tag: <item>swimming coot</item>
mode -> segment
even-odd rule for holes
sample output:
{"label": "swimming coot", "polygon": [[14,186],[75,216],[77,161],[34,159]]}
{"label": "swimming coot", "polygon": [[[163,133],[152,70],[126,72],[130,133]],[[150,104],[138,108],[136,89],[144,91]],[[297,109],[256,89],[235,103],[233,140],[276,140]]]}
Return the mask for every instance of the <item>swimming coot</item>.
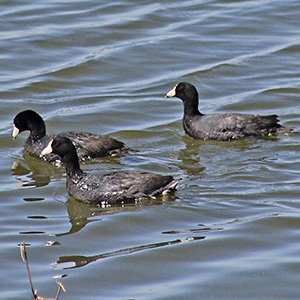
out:
{"label": "swimming coot", "polygon": [[171,90],[164,97],[178,97],[183,101],[184,109],[183,126],[186,133],[194,139],[213,140],[230,140],[250,136],[254,136],[258,137],[265,136],[281,131],[290,131],[287,129],[278,124],[279,120],[277,115],[269,115],[265,116],[246,114],[230,113],[205,115],[199,112],[198,107],[198,93],[196,89],[192,84],[184,82],[180,82]]}
{"label": "swimming coot", "polygon": [[67,177],[66,185],[68,193],[72,196],[85,202],[97,204],[102,203],[107,203],[112,204],[130,202],[143,198],[154,197],[160,194],[165,194],[175,189],[180,179],[174,180],[172,176],[167,176],[141,171],[127,171],[113,172],[104,175],[96,174],[90,174],[83,172],[80,168],[77,154],[75,148],[70,139],[63,137],[54,137],[49,143],[47,147],[42,151],[41,155],[52,153],[59,155],[66,169]]}
{"label": "swimming coot", "polygon": [[[75,146],[78,154],[79,160],[83,161],[87,159],[109,155],[114,154],[119,154],[128,150],[125,146],[124,143],[105,135],[94,134],[86,132],[67,132],[58,133],[58,136],[67,137],[71,139]],[[16,138],[19,133],[28,130],[30,131],[29,137],[25,140],[24,149],[34,156],[40,157],[41,152],[48,144],[54,135],[47,136],[45,124],[41,116],[33,110],[26,110],[17,114],[13,122],[13,138]],[[59,156],[52,154],[44,156],[43,159],[52,163],[55,162],[60,162]]]}

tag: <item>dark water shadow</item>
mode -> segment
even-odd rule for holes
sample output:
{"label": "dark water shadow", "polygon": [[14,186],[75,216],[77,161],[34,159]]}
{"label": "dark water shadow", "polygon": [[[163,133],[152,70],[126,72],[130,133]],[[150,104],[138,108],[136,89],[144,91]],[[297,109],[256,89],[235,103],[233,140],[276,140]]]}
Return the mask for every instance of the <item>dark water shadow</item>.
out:
{"label": "dark water shadow", "polygon": [[55,264],[68,264],[72,263],[75,265],[71,267],[66,267],[62,269],[70,269],[82,267],[87,265],[90,263],[95,262],[101,259],[127,255],[132,254],[146,250],[160,248],[188,242],[201,240],[205,239],[205,236],[194,236],[196,237],[191,237],[183,239],[177,239],[161,242],[144,245],[126,248],[110,252],[108,252],[92,256],[78,256],[80,255],[64,256],[60,257],[58,261],[55,262]]}

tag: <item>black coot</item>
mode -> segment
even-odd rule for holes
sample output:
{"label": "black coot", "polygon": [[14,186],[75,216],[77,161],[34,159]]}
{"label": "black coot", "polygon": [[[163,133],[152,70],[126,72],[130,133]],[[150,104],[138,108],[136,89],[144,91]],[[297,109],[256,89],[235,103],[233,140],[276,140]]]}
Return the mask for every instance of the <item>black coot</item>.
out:
{"label": "black coot", "polygon": [[[124,143],[105,135],[94,134],[86,132],[63,132],[58,134],[58,136],[66,137],[70,138],[75,145],[79,160],[83,161],[87,159],[109,155],[114,154],[119,154],[128,150],[125,146]],[[13,122],[13,138],[16,138],[19,133],[28,130],[30,131],[29,137],[25,140],[24,149],[34,156],[40,157],[41,152],[55,135],[46,136],[46,129],[45,124],[41,116],[33,110],[25,110],[16,115]],[[53,162],[60,162],[60,159],[57,155],[51,154],[43,157],[45,161]]]}
{"label": "black coot", "polygon": [[206,115],[199,112],[198,107],[199,103],[197,90],[192,84],[184,82],[180,82],[171,90],[167,93],[165,97],[178,97],[183,101],[184,109],[183,126],[186,133],[194,139],[213,140],[229,140],[252,136],[258,137],[265,136],[281,131],[290,131],[290,130],[281,126],[278,122],[278,115],[273,115],[261,116],[257,115],[232,113]]}
{"label": "black coot", "polygon": [[96,174],[90,174],[83,172],[80,168],[76,151],[74,146],[70,139],[63,137],[54,137],[49,143],[47,147],[42,151],[41,155],[52,153],[59,155],[66,169],[67,177],[66,185],[68,193],[72,196],[85,202],[97,204],[102,203],[107,203],[111,204],[131,202],[144,198],[152,197],[174,191],[180,179],[174,180],[172,176],[168,176],[140,171],[128,171],[112,172],[104,175]]}

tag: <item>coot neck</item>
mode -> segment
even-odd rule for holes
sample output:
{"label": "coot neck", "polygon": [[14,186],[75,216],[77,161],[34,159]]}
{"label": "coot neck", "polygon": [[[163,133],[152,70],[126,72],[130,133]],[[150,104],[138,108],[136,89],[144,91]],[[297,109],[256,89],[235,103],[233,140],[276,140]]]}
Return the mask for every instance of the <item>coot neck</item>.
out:
{"label": "coot neck", "polygon": [[189,116],[202,115],[199,110],[198,107],[199,102],[197,97],[195,98],[193,98],[193,100],[189,102],[183,101],[184,107],[184,114],[185,116]]}
{"label": "coot neck", "polygon": [[73,151],[68,153],[63,157],[62,158],[62,162],[64,163],[66,170],[68,176],[71,177],[75,176],[79,176],[83,174],[83,172],[80,167],[77,154],[75,148],[73,153]]}
{"label": "coot neck", "polygon": [[35,123],[30,125],[29,128],[30,132],[29,139],[32,140],[38,140],[45,136],[46,134],[46,128],[44,122],[40,123],[39,121],[39,123]]}

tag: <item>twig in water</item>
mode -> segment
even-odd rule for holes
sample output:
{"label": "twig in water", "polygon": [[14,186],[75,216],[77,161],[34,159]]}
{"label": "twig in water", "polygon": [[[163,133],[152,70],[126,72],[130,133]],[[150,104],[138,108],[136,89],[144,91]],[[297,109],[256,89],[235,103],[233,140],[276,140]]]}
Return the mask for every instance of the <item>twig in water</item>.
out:
{"label": "twig in water", "polygon": [[66,291],[62,283],[57,281],[56,282],[58,285],[59,286],[58,289],[55,300],[58,300],[59,294],[60,296],[61,288],[66,294]]}
{"label": "twig in water", "polygon": [[31,276],[29,268],[28,260],[26,250],[26,245],[24,241],[21,245],[20,243],[20,251],[21,257],[23,261],[26,265],[28,276],[32,293],[33,297],[34,300],[58,300],[61,291],[62,289],[65,293],[66,291],[62,283],[56,281],[57,285],[58,283],[58,288],[57,293],[55,299],[51,298],[45,298],[37,296],[37,292],[33,287]]}
{"label": "twig in water", "polygon": [[28,260],[26,250],[26,245],[24,241],[20,246],[20,249],[21,257],[23,261],[26,265],[28,276],[32,293],[33,297],[33,299],[37,299],[37,295],[36,292],[33,287],[31,276],[29,268]]}

